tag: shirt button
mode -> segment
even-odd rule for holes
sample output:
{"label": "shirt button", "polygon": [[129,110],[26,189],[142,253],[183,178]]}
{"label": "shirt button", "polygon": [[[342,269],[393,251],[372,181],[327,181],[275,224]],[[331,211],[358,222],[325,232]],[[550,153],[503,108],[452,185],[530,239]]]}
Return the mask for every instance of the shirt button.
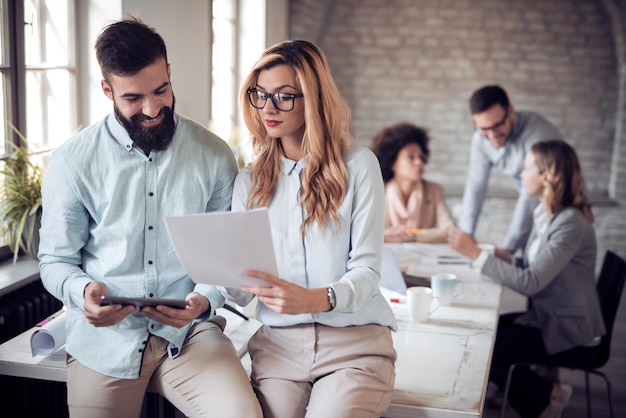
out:
{"label": "shirt button", "polygon": [[144,349],[140,348],[138,350],[139,353],[143,352],[143,350]]}
{"label": "shirt button", "polygon": [[152,265],[153,263],[152,259],[151,261],[150,259],[148,262],[149,265]]}
{"label": "shirt button", "polygon": [[147,340],[145,340],[141,343],[144,345],[148,344],[147,343]]}
{"label": "shirt button", "polygon": [[153,230],[153,226],[149,226],[148,228],[149,230]]}
{"label": "shirt button", "polygon": [[151,294],[150,292],[149,297],[153,297],[154,296],[152,292]]}
{"label": "shirt button", "polygon": [[155,194],[153,192],[149,192],[149,196],[153,196]]}
{"label": "shirt button", "polygon": [[155,325],[153,324],[151,324],[151,329],[154,329],[155,327]]}

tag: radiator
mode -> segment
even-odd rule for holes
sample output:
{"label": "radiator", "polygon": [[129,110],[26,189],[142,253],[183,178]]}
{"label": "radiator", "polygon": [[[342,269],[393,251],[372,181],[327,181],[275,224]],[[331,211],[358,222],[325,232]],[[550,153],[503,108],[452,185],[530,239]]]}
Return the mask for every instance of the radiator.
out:
{"label": "radiator", "polygon": [[0,344],[29,329],[41,320],[56,312],[62,308],[62,303],[47,292],[39,280],[8,294],[0,298]]}
{"label": "radiator", "polygon": [[[66,401],[66,387],[64,382],[52,382],[5,376],[0,376],[0,403],[2,409],[1,416],[6,418],[43,417],[59,418],[68,416]],[[47,292],[39,280],[21,288],[0,298],[0,343],[5,341],[33,327],[38,322],[56,312],[62,308],[62,303]]]}
{"label": "radiator", "polygon": [[[53,382],[7,376],[0,376],[0,418],[65,418],[69,416],[67,408],[67,390],[64,382]],[[62,308],[62,303],[46,291],[41,282],[37,281],[0,298],[0,344],[33,327],[39,322]],[[176,410],[169,401],[154,393],[147,393],[144,400],[141,418],[173,418],[177,417]]]}

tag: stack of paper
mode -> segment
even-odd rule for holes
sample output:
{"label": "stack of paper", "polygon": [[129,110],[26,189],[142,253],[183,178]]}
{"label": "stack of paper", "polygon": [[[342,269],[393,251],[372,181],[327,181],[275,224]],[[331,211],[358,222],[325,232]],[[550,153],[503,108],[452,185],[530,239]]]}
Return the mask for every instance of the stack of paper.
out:
{"label": "stack of paper", "polygon": [[421,263],[427,263],[439,265],[470,265],[471,260],[460,253],[452,249],[446,244],[437,245],[431,244],[412,243],[407,245],[409,249],[419,255]]}

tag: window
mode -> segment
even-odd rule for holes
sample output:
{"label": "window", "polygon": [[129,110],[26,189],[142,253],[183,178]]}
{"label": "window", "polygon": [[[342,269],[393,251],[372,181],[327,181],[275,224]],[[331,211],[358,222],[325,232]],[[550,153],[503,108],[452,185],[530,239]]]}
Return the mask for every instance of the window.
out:
{"label": "window", "polygon": [[55,148],[68,138],[76,129],[76,112],[71,110],[76,108],[76,77],[73,21],[73,0],[24,0],[24,53],[26,85],[26,130],[30,148],[34,151],[39,152]]}
{"label": "window", "polygon": [[6,154],[7,145],[6,142],[9,136],[10,130],[4,121],[10,121],[16,124],[17,110],[13,101],[12,89],[14,89],[15,52],[11,48],[14,44],[13,40],[14,36],[12,28],[14,21],[15,8],[14,3],[7,0],[0,0],[0,93],[2,98],[0,101],[0,115],[3,121],[3,129],[0,130],[0,147],[2,155]]}
{"label": "window", "polygon": [[[3,121],[0,138],[2,160],[11,152],[8,142],[14,142],[19,139],[13,134],[10,123],[26,136],[34,162],[45,167],[47,153],[69,137],[77,128],[76,79],[74,0],[0,0],[0,95],[0,115]],[[11,252],[5,244],[4,237],[0,235],[0,260]],[[0,176],[0,187],[3,180]]]}
{"label": "window", "polygon": [[210,128],[222,138],[228,141],[239,160],[240,165],[252,158],[245,127],[239,111],[238,94],[243,80],[264,48],[266,38],[258,35],[265,32],[265,2],[254,0],[213,0],[212,4],[213,18],[212,24],[213,41],[212,50],[211,117]]}

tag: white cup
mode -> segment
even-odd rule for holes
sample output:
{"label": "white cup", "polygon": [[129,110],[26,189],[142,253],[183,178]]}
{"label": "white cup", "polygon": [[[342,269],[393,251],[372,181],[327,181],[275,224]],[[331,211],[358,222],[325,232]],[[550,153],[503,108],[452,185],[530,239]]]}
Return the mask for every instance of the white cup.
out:
{"label": "white cup", "polygon": [[493,244],[485,243],[481,242],[476,244],[481,251],[484,251],[491,255],[494,255],[495,253],[495,245]]}
{"label": "white cup", "polygon": [[454,297],[458,295],[455,291],[457,284],[457,279],[456,275],[449,273],[439,273],[431,275],[431,286],[433,293],[433,297],[438,298],[440,305],[449,305]]}
{"label": "white cup", "polygon": [[431,308],[433,297],[432,289],[425,286],[414,286],[407,289],[407,302],[410,315],[413,321],[422,322],[426,321],[429,315],[433,313],[438,307],[438,303],[432,310]]}

